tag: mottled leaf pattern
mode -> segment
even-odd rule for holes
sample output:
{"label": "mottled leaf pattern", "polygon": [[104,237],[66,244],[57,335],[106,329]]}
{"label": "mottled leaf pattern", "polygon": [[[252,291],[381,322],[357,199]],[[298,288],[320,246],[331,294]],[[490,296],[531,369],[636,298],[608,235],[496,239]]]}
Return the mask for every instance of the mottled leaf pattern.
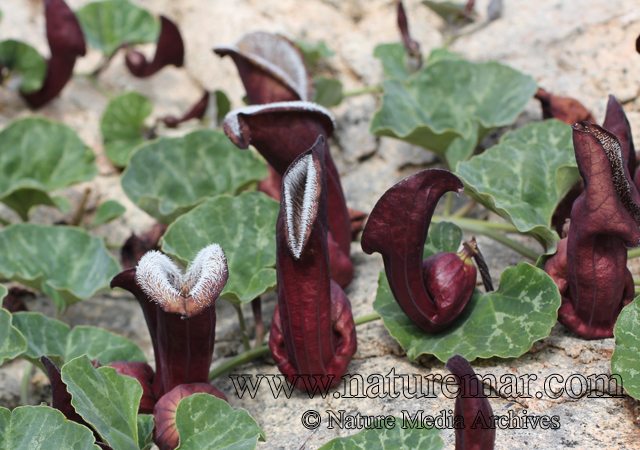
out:
{"label": "mottled leaf pattern", "polygon": [[99,290],[108,287],[110,281],[120,270],[119,265],[106,249],[102,239],[91,236],[81,229],[61,226],[56,227],[30,224],[16,224],[0,231],[0,277],[15,281],[45,294],[54,301],[59,311],[63,311],[72,304],[90,297]]}
{"label": "mottled leaf pattern", "polygon": [[153,43],[157,40],[160,28],[159,21],[146,10],[135,5],[126,0],[108,0],[89,3],[76,12],[77,16],[88,44],[94,48],[100,50],[108,56],[118,49],[121,44],[130,44]]}
{"label": "mottled leaf pattern", "polygon": [[373,308],[381,314],[385,327],[407,352],[407,356],[413,360],[422,354],[432,354],[445,363],[451,356],[458,354],[471,361],[477,358],[489,358],[495,356],[504,358],[520,356],[530,349],[534,342],[547,336],[556,320],[561,301],[557,286],[545,272],[526,263],[521,263],[516,267],[509,267],[503,272],[498,290],[485,295],[477,290],[463,312],[449,328],[442,332],[435,334],[426,333],[411,321],[402,311],[394,299],[384,273],[380,274],[377,295]]}
{"label": "mottled leaf pattern", "polygon": [[395,137],[436,152],[442,156],[453,140],[459,137],[468,138],[473,131],[474,121],[478,122],[480,129],[479,137],[483,136],[487,130],[512,123],[523,110],[527,102],[536,91],[536,83],[532,78],[506,66],[493,62],[478,64],[456,59],[444,58],[431,63],[409,78],[404,84],[396,78],[384,82],[384,95],[381,109],[374,116],[371,123],[371,131],[374,135]]}
{"label": "mottled leaf pattern", "polygon": [[18,73],[21,78],[20,91],[26,93],[37,91],[42,87],[47,71],[47,64],[44,58],[31,46],[19,41],[9,39],[4,41],[0,42],[0,65],[8,69],[12,72]]}
{"label": "mottled leaf pattern", "polygon": [[557,120],[548,120],[531,124],[504,135],[500,143],[468,161],[458,164],[456,172],[465,184],[465,191],[485,207],[495,212],[515,225],[520,231],[529,233],[541,242],[549,253],[555,251],[557,236],[550,228],[553,212],[566,193],[580,178],[574,154],[571,127]]}
{"label": "mottled leaf pattern", "polygon": [[457,252],[460,248],[462,240],[462,232],[458,226],[449,222],[442,222],[438,223],[431,223],[425,243],[424,250],[423,259],[440,252]]}
{"label": "mottled leaf pattern", "polygon": [[619,315],[614,329],[615,343],[615,349],[611,361],[612,374],[619,374],[622,378],[624,387],[627,393],[636,399],[640,399],[640,297],[637,297],[635,300],[624,308]]}
{"label": "mottled leaf pattern", "polygon": [[229,270],[229,278],[227,284],[220,297],[232,302],[249,302],[261,294],[275,289],[276,284],[275,257],[276,252],[275,237],[275,226],[279,208],[279,204],[264,194],[256,192],[247,192],[238,197],[220,196],[208,200],[192,211],[179,218],[167,231],[162,240],[162,250],[186,264],[194,258],[200,249],[212,243],[218,243],[225,252]]}
{"label": "mottled leaf pattern", "polygon": [[73,184],[91,180],[98,173],[94,161],[95,157],[91,149],[84,144],[72,129],[62,124],[38,117],[32,117],[14,121],[0,133],[0,201],[13,209],[26,221],[32,207],[40,204],[57,206],[50,196],[51,191],[64,188]]}
{"label": "mottled leaf pattern", "polygon": [[321,450],[385,450],[389,449],[398,450],[412,450],[416,449],[425,450],[439,450],[443,448],[444,444],[440,436],[440,430],[436,428],[412,428],[411,423],[403,421],[402,418],[397,417],[395,421],[395,426],[386,430],[385,425],[376,422],[371,428],[365,429],[351,436],[333,439],[318,449]]}
{"label": "mottled leaf pattern", "polygon": [[131,158],[129,165],[122,178],[122,186],[128,197],[142,209],[161,222],[169,224],[181,215],[189,211],[208,198],[223,194],[236,195],[250,184],[267,177],[268,173],[265,163],[249,152],[238,150],[221,131],[200,130],[178,138],[162,138],[139,148]]}
{"label": "mottled leaf pattern", "polygon": [[258,441],[266,441],[265,433],[245,409],[233,410],[228,403],[209,394],[195,394],[181,400],[176,411],[176,425],[180,438],[180,444],[177,450],[221,450],[225,449],[244,450],[252,450],[256,448]]}
{"label": "mottled leaf pattern", "polygon": [[48,450],[52,449],[61,450],[99,450],[98,446],[94,444],[95,440],[92,432],[88,428],[73,422],[66,420],[63,414],[57,410],[46,406],[25,406],[16,408],[12,412],[7,409],[0,407],[0,450]]}
{"label": "mottled leaf pattern", "polygon": [[69,361],[61,370],[62,379],[72,396],[72,405],[85,421],[93,426],[104,440],[113,448],[119,450],[139,450],[138,443],[137,413],[142,393],[142,388],[139,382],[130,376],[118,374],[114,368],[106,367],[94,368],[87,356],[82,356]]}

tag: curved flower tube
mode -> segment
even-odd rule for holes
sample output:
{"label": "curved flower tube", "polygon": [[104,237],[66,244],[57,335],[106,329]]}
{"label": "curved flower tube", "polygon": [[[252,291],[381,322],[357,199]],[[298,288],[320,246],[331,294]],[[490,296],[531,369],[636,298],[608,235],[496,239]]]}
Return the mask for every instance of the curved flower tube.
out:
{"label": "curved flower tube", "polygon": [[382,254],[387,278],[394,297],[405,314],[424,330],[430,333],[438,332],[448,327],[465,307],[468,301],[457,301],[450,305],[438,304],[429,292],[430,280],[423,278],[423,250],[433,212],[438,201],[445,192],[452,191],[459,193],[463,191],[463,183],[449,171],[437,169],[430,169],[418,173],[396,184],[383,195],[372,211],[363,233],[361,243],[363,251],[368,254],[375,252]]}
{"label": "curved flower tube", "polygon": [[206,114],[210,99],[210,93],[205,90],[204,94],[196,104],[185,114],[181,118],[177,118],[174,116],[165,116],[162,120],[168,128],[177,128],[180,124],[192,119],[202,119]]}
{"label": "curved flower tube", "polygon": [[320,136],[312,148],[298,157],[284,174],[281,205],[276,227],[277,256],[276,260],[278,305],[273,317],[269,344],[272,355],[279,369],[296,388],[306,390],[325,390],[339,382],[357,348],[356,333],[349,300],[342,290],[329,276],[329,255],[327,241],[327,190],[325,178],[324,138]]}
{"label": "curved flower tube", "polygon": [[157,251],[147,252],[135,269],[126,270],[115,277],[111,283],[111,287],[120,287],[131,292],[141,305],[153,343],[156,365],[155,375],[153,381],[153,391],[156,398],[160,398],[168,391],[181,384],[207,382],[214,348],[216,317],[214,303],[225,286],[228,276],[228,271],[225,255],[219,245],[213,243],[199,252],[184,277],[168,257]]}
{"label": "curved flower tube", "polygon": [[77,56],[84,56],[86,52],[85,40],[79,23],[74,13],[63,0],[45,0],[46,33],[52,57],[47,61],[47,75],[40,90],[27,94],[21,94],[27,103],[34,108],[39,108],[57,96],[71,78]]}
{"label": "curved flower tube", "polygon": [[560,241],[557,254],[546,262],[545,269],[559,287],[563,302],[558,314],[558,320],[571,331],[587,339],[612,338],[614,325],[621,309],[634,298],[633,278],[627,267],[627,247],[637,246],[640,242],[640,195],[631,180],[621,143],[614,134],[597,125],[587,122],[573,124],[573,139],[577,163],[586,188],[573,205],[567,238]]}
{"label": "curved flower tube", "polygon": [[462,417],[464,421],[464,428],[455,428],[455,450],[493,450],[495,443],[495,426],[491,417],[493,413],[491,406],[483,391],[482,383],[477,377],[473,369],[467,360],[458,354],[448,360],[445,367],[456,376],[459,387],[454,409],[454,417]]}
{"label": "curved flower tube", "polygon": [[295,100],[310,101],[313,97],[313,84],[300,51],[291,41],[282,36],[264,32],[255,32],[244,35],[236,44],[215,47],[214,52],[222,57],[229,55],[235,63],[246,90],[249,101],[253,105]]}
{"label": "curved flower tube", "polygon": [[225,132],[234,144],[244,150],[251,144],[257,149],[278,174],[284,174],[287,169],[298,156],[314,145],[319,135],[323,136],[324,162],[326,168],[327,196],[329,207],[328,221],[331,240],[336,243],[335,250],[343,254],[332,253],[331,277],[344,289],[353,279],[353,267],[350,261],[351,223],[338,171],[331,156],[327,140],[334,131],[333,117],[326,109],[317,104],[306,102],[281,102],[267,105],[258,105],[237,109],[227,114],[223,126]]}
{"label": "curved flower tube", "polygon": [[407,65],[411,71],[415,72],[421,68],[423,64],[423,59],[419,43],[410,37],[408,22],[406,14],[402,1],[398,1],[397,8],[397,19],[398,27],[400,31],[404,46],[408,54]]}
{"label": "curved flower tube", "polygon": [[156,52],[152,61],[148,62],[143,54],[129,48],[125,58],[126,65],[131,73],[135,76],[143,78],[153,75],[167,65],[173,65],[177,67],[182,67],[184,62],[184,46],[182,38],[178,28],[174,23],[164,16],[160,16],[161,24],[161,29],[156,48]]}

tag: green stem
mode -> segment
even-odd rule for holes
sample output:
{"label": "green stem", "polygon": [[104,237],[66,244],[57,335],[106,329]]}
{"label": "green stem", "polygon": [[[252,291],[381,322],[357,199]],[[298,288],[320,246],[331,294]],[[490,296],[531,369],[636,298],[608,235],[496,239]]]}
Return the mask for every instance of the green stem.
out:
{"label": "green stem", "polygon": [[209,376],[209,380],[212,381],[225,373],[235,368],[248,363],[256,359],[269,354],[269,345],[264,345],[264,346],[244,352],[217,367],[210,372]]}
{"label": "green stem", "polygon": [[382,92],[382,86],[372,86],[374,87],[369,87],[357,90],[343,92],[343,97],[355,96],[370,93],[375,93]]}
{"label": "green stem", "polygon": [[447,192],[445,199],[445,201],[443,215],[447,217],[451,215],[451,211],[452,207],[454,193],[452,192]]}
{"label": "green stem", "polygon": [[450,217],[445,217],[445,218],[434,216],[431,220],[435,222],[445,221],[449,221],[457,225],[462,229],[468,232],[482,234],[495,240],[510,248],[520,254],[536,262],[540,255],[534,251],[527,248],[521,244],[509,238],[505,235],[496,231],[490,227],[485,226],[490,223],[472,219],[466,219]]}
{"label": "green stem", "polygon": [[354,319],[355,326],[356,326],[373,321],[377,320],[381,318],[380,314],[378,312],[374,312]]}
{"label": "green stem", "polygon": [[635,287],[636,286],[640,286],[640,278],[635,277],[633,279]]}
{"label": "green stem", "polygon": [[31,378],[34,366],[31,362],[25,361],[25,366],[22,379],[21,388],[21,405],[26,406],[31,404],[29,396]]}
{"label": "green stem", "polygon": [[460,208],[452,214],[451,215],[451,216],[459,218],[463,218],[473,210],[477,204],[476,200],[471,200],[465,205]]}
{"label": "green stem", "polygon": [[[257,348],[248,350],[236,356],[212,370],[209,375],[209,380],[211,381],[219,377],[225,373],[240,366],[248,363],[252,361],[268,354],[270,350],[268,344]],[[356,326],[380,319],[381,317],[379,313],[375,312],[353,319]]]}
{"label": "green stem", "polygon": [[506,223],[490,222],[482,220],[459,217],[451,216],[447,217],[435,215],[432,218],[432,222],[440,222],[447,221],[455,224],[462,228],[465,226],[479,226],[487,229],[496,230],[514,233],[519,233],[519,230],[513,225]]}
{"label": "green stem", "polygon": [[251,348],[246,328],[246,324],[244,318],[242,310],[241,305],[234,305],[238,315],[242,337],[244,347],[245,351],[249,351]]}
{"label": "green stem", "polygon": [[640,257],[640,248],[633,248],[635,249],[628,250],[628,256],[627,254],[628,259]]}

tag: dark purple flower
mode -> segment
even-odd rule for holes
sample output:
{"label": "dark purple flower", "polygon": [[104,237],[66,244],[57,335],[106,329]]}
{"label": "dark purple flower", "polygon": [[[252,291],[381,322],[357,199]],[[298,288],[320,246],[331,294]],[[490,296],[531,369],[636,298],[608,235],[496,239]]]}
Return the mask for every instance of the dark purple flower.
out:
{"label": "dark purple flower", "polygon": [[152,61],[148,62],[143,54],[132,49],[128,49],[125,60],[127,67],[132,74],[137,77],[147,77],[153,75],[167,65],[173,65],[177,67],[182,67],[184,62],[184,44],[180,33],[176,25],[166,17],[160,15],[161,25],[161,29],[156,48],[156,52]]}

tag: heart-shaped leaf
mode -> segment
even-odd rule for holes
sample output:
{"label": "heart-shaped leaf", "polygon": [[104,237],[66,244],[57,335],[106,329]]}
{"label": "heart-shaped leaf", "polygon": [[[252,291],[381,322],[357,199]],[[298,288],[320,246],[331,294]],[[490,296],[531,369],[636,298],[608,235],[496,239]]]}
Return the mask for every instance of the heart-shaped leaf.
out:
{"label": "heart-shaped leaf", "polygon": [[411,76],[413,72],[409,70],[406,63],[406,59],[408,55],[406,49],[402,43],[389,43],[385,44],[381,44],[375,47],[373,56],[380,59],[386,78],[390,79],[394,79],[402,82],[406,80]]}
{"label": "heart-shaped leaf", "polygon": [[394,426],[389,426],[389,421],[377,421],[370,427],[350,436],[333,439],[318,449],[321,450],[357,450],[361,449],[372,450],[383,450],[387,449],[400,450],[441,450],[445,444],[440,437],[441,430],[434,428],[427,428],[402,419],[397,417],[394,422]]}
{"label": "heart-shaped leaf", "polygon": [[0,407],[0,450],[47,450],[51,449],[70,450],[100,450],[98,446],[94,444],[95,440],[92,432],[86,427],[66,419],[60,411],[47,406],[22,406],[11,411]]}
{"label": "heart-shaped leaf", "polygon": [[305,63],[308,67],[312,67],[322,60],[335,55],[335,52],[329,49],[324,41],[320,41],[315,43],[310,43],[298,40],[294,42],[302,54],[305,61]]}
{"label": "heart-shaped leaf", "polygon": [[462,239],[462,230],[456,225],[449,222],[441,222],[437,223],[431,223],[425,243],[424,248],[423,260],[439,252],[456,252],[459,250]]}
{"label": "heart-shaped leaf", "polygon": [[315,92],[313,101],[326,107],[330,107],[339,105],[343,98],[343,85],[338,79],[319,76],[314,79]]}
{"label": "heart-shaped leaf", "polygon": [[484,63],[473,63],[460,59],[444,58],[427,65],[404,82],[394,79],[385,81],[382,106],[372,119],[371,130],[374,135],[395,137],[443,155],[453,140],[459,137],[468,138],[473,131],[474,122],[478,122],[480,139],[491,129],[512,123],[523,110],[527,102],[536,91],[536,83],[532,78],[513,69],[494,62]]}
{"label": "heart-shaped leaf", "polygon": [[114,200],[108,200],[99,205],[96,215],[90,225],[93,227],[100,225],[105,224],[118,218],[122,216],[126,212],[126,208],[121,204]]}
{"label": "heart-shaped leaf", "polygon": [[268,173],[265,163],[249,152],[240,151],[231,143],[223,132],[215,130],[197,130],[183,137],[171,138],[163,138],[140,147],[131,158],[128,167],[122,176],[122,187],[129,198],[142,209],[162,223],[169,224],[181,215],[189,211],[208,198],[223,194],[236,195],[250,184],[267,177]]}
{"label": "heart-shaped leaf", "polygon": [[245,409],[233,410],[227,402],[209,394],[193,394],[181,400],[177,407],[175,420],[180,440],[180,444],[177,450],[221,450],[225,449],[244,450],[252,450],[256,448],[258,441],[266,441],[265,433]]}
{"label": "heart-shaped leaf", "polygon": [[85,354],[92,360],[97,359],[101,364],[106,365],[114,361],[137,361],[146,362],[144,354],[137,345],[128,339],[101,328],[90,326],[77,326],[72,331],[67,324],[35,312],[21,312],[13,314],[13,326],[22,333],[28,345],[27,350],[20,356],[41,367],[40,357],[44,355],[48,357],[59,367],[71,359]]}
{"label": "heart-shaped leaf", "polygon": [[15,224],[0,231],[0,277],[18,282],[33,289],[44,293],[54,301],[59,311],[63,311],[70,305],[90,297],[99,290],[108,287],[111,279],[120,272],[119,264],[107,250],[101,238],[92,237],[83,230],[77,228],[60,226],[55,227],[31,224]]}
{"label": "heart-shaped leaf", "polygon": [[18,75],[21,80],[19,86],[22,93],[28,93],[40,90],[43,84],[47,71],[47,64],[44,58],[32,47],[22,42],[14,40],[5,40],[0,43],[0,66]]}
{"label": "heart-shaped leaf", "polygon": [[152,112],[153,104],[147,97],[135,92],[129,92],[114,97],[108,104],[102,117],[100,126],[103,137],[105,153],[108,159],[115,165],[124,168],[133,149],[145,141],[145,120]]}
{"label": "heart-shaped leaf", "polygon": [[24,221],[28,220],[29,211],[34,206],[41,204],[52,206],[57,206],[49,193],[54,190],[61,189],[73,184],[91,180],[97,173],[92,150],[83,143],[72,129],[62,124],[36,117],[15,120],[0,133],[0,201],[16,211]]}
{"label": "heart-shaped leaf", "polygon": [[72,404],[78,414],[88,423],[93,426],[107,444],[116,450],[139,450],[138,441],[137,413],[142,393],[142,388],[139,382],[130,376],[118,374],[114,368],[106,367],[95,368],[86,356],[80,356],[70,361],[61,368],[62,379],[72,397]]}
{"label": "heart-shaped leaf", "polygon": [[552,215],[558,204],[569,190],[580,178],[573,148],[571,127],[557,120],[547,120],[528,125],[505,135],[498,144],[466,162],[459,163],[456,172],[465,184],[465,192],[484,206],[498,214],[516,226],[520,231],[531,234],[543,245],[548,252],[554,252],[558,236],[550,227]]}
{"label": "heart-shaped leaf", "polygon": [[396,303],[383,271],[380,275],[377,296],[373,306],[380,314],[387,329],[406,351],[409,358],[414,360],[422,354],[432,354],[444,362],[454,355],[458,354],[471,361],[477,358],[487,358],[495,356],[504,358],[520,356],[529,350],[534,342],[547,336],[555,323],[561,302],[560,294],[555,283],[544,271],[526,263],[521,263],[516,267],[509,267],[503,272],[498,290],[487,294],[476,291],[463,312],[449,328],[442,332],[435,334],[426,333],[407,317]]}
{"label": "heart-shaped leaf", "polygon": [[611,360],[612,374],[619,374],[622,378],[624,388],[628,394],[637,399],[640,399],[640,296],[621,310],[614,328],[615,344],[615,348]]}
{"label": "heart-shaped leaf", "polygon": [[[4,363],[5,361],[13,359],[27,351],[27,341],[17,328],[12,325],[12,314],[4,308],[0,308],[0,365]],[[0,303],[6,295],[7,291],[5,287],[0,285]]]}
{"label": "heart-shaped leaf", "polygon": [[229,273],[228,281],[220,297],[233,303],[248,302],[261,295],[276,288],[275,255],[276,257],[275,227],[279,209],[279,204],[264,194],[257,192],[246,192],[237,197],[219,196],[208,200],[195,209],[181,217],[169,227],[161,241],[162,250],[186,265],[189,261],[193,260],[200,249],[212,243],[219,243],[226,255]]}
{"label": "heart-shaped leaf", "polygon": [[159,21],[146,10],[135,5],[126,0],[108,0],[85,4],[76,14],[88,44],[94,48],[100,50],[106,55],[110,55],[114,52],[123,44],[131,45],[156,42],[160,29]]}

